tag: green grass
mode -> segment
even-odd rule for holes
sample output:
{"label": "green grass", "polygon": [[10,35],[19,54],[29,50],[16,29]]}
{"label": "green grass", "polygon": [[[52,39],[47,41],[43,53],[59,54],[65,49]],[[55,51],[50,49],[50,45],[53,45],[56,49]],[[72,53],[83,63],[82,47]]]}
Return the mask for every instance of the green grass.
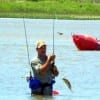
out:
{"label": "green grass", "polygon": [[58,19],[100,19],[100,4],[98,3],[94,3],[90,1],[92,0],[83,0],[83,2],[79,2],[78,0],[40,0],[36,1],[32,0],[34,1],[26,0],[0,0],[0,17],[14,17],[19,18],[23,17],[30,18],[52,18],[56,17],[54,16],[55,14]]}

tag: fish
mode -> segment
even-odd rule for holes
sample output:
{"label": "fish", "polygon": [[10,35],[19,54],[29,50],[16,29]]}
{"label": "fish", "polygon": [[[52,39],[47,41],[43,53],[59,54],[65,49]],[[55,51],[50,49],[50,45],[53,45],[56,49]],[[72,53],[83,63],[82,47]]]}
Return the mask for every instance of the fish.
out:
{"label": "fish", "polygon": [[58,33],[59,35],[63,35],[63,33],[59,32]]}
{"label": "fish", "polygon": [[72,88],[71,84],[69,80],[65,78],[62,78],[62,79],[67,86],[70,90],[72,93]]}

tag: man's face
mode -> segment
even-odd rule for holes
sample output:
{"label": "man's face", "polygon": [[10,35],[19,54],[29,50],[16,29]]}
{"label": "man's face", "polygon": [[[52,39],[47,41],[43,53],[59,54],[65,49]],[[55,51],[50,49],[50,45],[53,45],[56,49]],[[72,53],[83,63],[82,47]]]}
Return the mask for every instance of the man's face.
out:
{"label": "man's face", "polygon": [[46,55],[46,45],[41,46],[43,47],[37,48],[38,55],[43,57],[44,56]]}

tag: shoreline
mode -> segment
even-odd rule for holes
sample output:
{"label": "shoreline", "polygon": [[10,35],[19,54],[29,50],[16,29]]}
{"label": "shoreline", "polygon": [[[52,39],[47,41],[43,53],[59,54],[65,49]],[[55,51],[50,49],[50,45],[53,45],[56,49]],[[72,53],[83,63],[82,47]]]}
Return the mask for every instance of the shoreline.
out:
{"label": "shoreline", "polygon": [[100,16],[98,15],[82,15],[68,14],[67,15],[63,14],[64,15],[59,14],[59,16],[57,13],[55,17],[53,14],[39,13],[33,13],[35,14],[27,13],[6,13],[2,12],[4,13],[0,13],[0,18],[23,18],[36,19],[56,19],[69,20],[100,20]]}

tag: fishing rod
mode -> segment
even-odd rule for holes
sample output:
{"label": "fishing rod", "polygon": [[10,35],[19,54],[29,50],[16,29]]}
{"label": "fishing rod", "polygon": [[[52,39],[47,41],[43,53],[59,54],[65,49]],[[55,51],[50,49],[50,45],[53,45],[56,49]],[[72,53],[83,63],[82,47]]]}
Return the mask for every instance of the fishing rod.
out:
{"label": "fishing rod", "polygon": [[[26,29],[25,19],[23,18],[24,30],[26,43],[27,53],[27,58],[29,66],[30,68],[31,66],[30,60],[29,51],[28,41]],[[32,77],[31,68],[30,70],[30,77]]]}
{"label": "fishing rod", "polygon": [[55,38],[54,33],[55,23],[55,19],[53,19],[53,55],[54,53],[54,49],[55,51],[54,45],[54,40],[55,42],[54,38],[55,40],[54,36]]}

